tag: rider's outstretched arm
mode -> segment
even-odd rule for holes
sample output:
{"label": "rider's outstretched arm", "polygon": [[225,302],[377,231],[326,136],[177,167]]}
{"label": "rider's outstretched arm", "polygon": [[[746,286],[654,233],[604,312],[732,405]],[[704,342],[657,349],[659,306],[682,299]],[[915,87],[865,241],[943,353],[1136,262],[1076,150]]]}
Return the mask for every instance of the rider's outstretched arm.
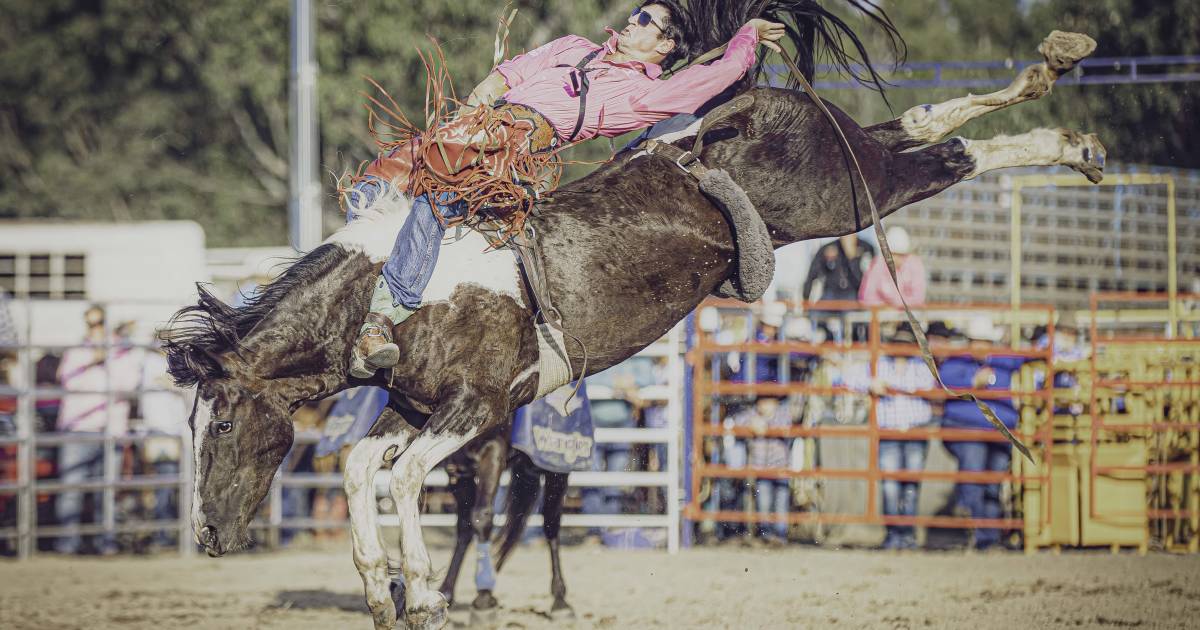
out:
{"label": "rider's outstretched arm", "polygon": [[707,65],[694,65],[678,72],[668,79],[651,83],[643,88],[643,93],[633,97],[634,109],[640,112],[657,115],[665,118],[678,113],[690,113],[734,83],[754,64],[756,46],[760,43],[774,50],[780,50],[777,43],[785,34],[785,25],[754,18],[741,27],[728,43],[724,54],[719,60]]}

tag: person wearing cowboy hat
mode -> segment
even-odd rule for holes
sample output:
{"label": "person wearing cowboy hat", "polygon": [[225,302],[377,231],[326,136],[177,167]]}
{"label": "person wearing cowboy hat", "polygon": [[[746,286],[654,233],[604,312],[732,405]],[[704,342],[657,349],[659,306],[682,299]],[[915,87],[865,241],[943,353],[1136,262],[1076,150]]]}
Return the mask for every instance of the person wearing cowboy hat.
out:
{"label": "person wearing cowboy hat", "polygon": [[858,293],[858,300],[867,305],[888,305],[902,308],[901,294],[909,306],[925,305],[926,295],[927,274],[921,257],[914,253],[909,234],[903,227],[894,226],[887,229],[886,237],[893,254],[900,292],[893,283],[883,255],[874,257],[864,277]]}
{"label": "person wearing cowboy hat", "polygon": [[[970,355],[951,356],[939,367],[943,382],[952,389],[992,390],[1009,391],[1025,358],[997,352],[980,359]],[[959,471],[1008,473],[1011,469],[1011,444],[1005,441],[944,440],[944,445],[957,461]],[[969,513],[971,518],[999,519],[1004,515],[1000,483],[957,483],[955,493],[957,506]],[[973,401],[947,400],[944,407],[943,427],[985,432],[996,432]],[[1001,339],[1001,332],[987,315],[970,319],[966,331],[970,350],[991,349]],[[1016,428],[1020,414],[1014,400],[1005,398],[984,401],[1000,421],[1011,430]],[[1000,543],[1000,530],[993,528],[977,528],[974,533],[974,545],[978,550],[992,547]]]}
{"label": "person wearing cowboy hat", "polygon": [[[751,428],[757,437],[745,440],[738,440],[734,446],[750,468],[787,468],[792,440],[765,436],[767,429],[787,427],[793,423],[792,410],[801,407],[791,405],[786,397],[757,395],[753,403],[742,406],[728,416],[727,422],[733,426]],[[751,372],[750,357],[744,354],[737,356],[737,368],[730,377],[732,382],[782,383],[781,362],[786,359],[777,354],[755,353]],[[753,491],[758,514],[786,515],[790,509],[790,487],[787,479],[759,479],[748,486]],[[784,302],[764,302],[760,311],[752,342],[766,344],[779,342],[786,323],[788,308]],[[760,522],[755,533],[764,543],[776,545],[787,541],[788,524],[781,520],[772,523]]]}

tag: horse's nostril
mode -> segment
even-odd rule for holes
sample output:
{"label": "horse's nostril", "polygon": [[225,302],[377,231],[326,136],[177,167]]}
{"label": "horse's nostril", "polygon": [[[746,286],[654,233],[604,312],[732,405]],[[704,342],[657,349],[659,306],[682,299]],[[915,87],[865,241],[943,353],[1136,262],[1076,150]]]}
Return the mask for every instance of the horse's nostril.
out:
{"label": "horse's nostril", "polygon": [[215,546],[217,539],[216,530],[209,526],[206,526],[199,531],[199,540],[202,545],[207,546]]}

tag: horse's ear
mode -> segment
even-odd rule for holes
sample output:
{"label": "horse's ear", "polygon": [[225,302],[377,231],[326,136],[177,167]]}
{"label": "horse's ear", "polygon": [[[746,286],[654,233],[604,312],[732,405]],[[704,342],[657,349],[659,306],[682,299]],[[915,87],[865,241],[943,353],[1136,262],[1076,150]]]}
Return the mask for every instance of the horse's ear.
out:
{"label": "horse's ear", "polygon": [[167,361],[167,371],[177,386],[186,388],[196,386],[202,381],[220,378],[224,378],[227,374],[219,356],[200,346],[186,343],[176,343],[169,340],[163,343]]}

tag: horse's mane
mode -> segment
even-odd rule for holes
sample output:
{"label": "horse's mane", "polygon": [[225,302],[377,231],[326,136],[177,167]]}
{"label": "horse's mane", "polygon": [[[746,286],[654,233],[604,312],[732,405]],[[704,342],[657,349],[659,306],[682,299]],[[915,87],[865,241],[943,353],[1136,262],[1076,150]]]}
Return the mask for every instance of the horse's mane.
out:
{"label": "horse's mane", "polygon": [[203,283],[196,283],[199,299],[197,304],[185,307],[174,315],[165,329],[159,335],[167,355],[168,371],[179,387],[197,386],[201,381],[227,376],[218,357],[227,352],[239,352],[242,342],[280,303],[293,289],[308,284],[325,275],[335,266],[345,260],[349,253],[344,248],[331,244],[323,244],[292,263],[282,275],[272,282],[255,290],[242,307],[234,307],[217,298]]}
{"label": "horse's mane", "polygon": [[[819,5],[816,0],[692,0],[689,4],[690,32],[699,45],[691,48],[696,54],[725,44],[743,24],[756,17],[785,24],[788,38],[796,50],[796,64],[808,80],[812,80],[818,60],[824,57],[840,71],[883,94],[885,82],[872,66],[870,56],[862,41],[849,24],[834,12]],[[862,13],[868,22],[879,28],[892,49],[896,63],[901,63],[906,53],[905,42],[888,15],[875,0],[844,0],[850,7]],[[733,93],[744,91],[757,84],[766,68],[761,57],[753,69],[736,86]],[[789,79],[789,87],[796,87],[793,79]]]}

